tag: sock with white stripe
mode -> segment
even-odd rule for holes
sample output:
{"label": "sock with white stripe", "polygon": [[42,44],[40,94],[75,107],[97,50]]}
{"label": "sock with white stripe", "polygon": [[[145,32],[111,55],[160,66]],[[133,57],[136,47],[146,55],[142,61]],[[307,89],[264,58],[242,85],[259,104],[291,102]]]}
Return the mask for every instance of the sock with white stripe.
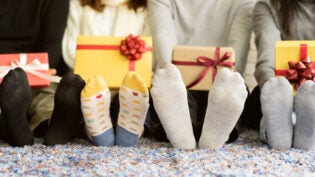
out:
{"label": "sock with white stripe", "polygon": [[81,93],[81,106],[86,126],[86,130],[89,137],[93,142],[95,144],[99,146],[113,146],[115,138],[113,129],[112,124],[109,113],[109,109],[111,97],[110,96],[110,92],[104,80],[101,76],[96,76],[90,78]]}
{"label": "sock with white stripe", "polygon": [[145,84],[141,76],[134,72],[128,72],[124,79],[121,87],[119,91],[119,97],[120,107],[116,132],[116,145],[121,146],[127,147],[134,146],[136,143],[138,138],[142,132],[143,126],[148,109],[149,105],[149,94],[148,89]]}

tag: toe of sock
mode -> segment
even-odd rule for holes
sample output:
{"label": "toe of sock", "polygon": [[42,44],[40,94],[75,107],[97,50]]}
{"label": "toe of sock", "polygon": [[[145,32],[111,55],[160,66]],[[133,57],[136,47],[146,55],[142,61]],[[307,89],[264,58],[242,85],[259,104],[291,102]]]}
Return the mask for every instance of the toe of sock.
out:
{"label": "toe of sock", "polygon": [[148,89],[145,85],[145,83],[143,79],[138,73],[134,72],[128,72],[123,81],[123,85],[133,90],[135,90],[145,94],[148,94]]}
{"label": "toe of sock", "polygon": [[100,76],[94,76],[89,79],[88,80],[86,85],[83,89],[81,93],[81,97],[88,98],[86,97],[90,97],[98,93],[107,89],[108,89],[108,87],[104,79]]}

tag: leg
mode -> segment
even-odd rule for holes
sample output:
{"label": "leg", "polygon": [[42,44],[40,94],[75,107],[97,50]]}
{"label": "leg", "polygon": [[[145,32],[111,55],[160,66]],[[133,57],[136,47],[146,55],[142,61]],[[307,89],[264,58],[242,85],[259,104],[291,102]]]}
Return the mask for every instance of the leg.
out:
{"label": "leg", "polygon": [[305,150],[315,150],[315,103],[315,84],[311,81],[307,81],[300,86],[295,97],[294,108],[297,117],[296,122],[294,133],[294,138],[293,145],[295,148],[299,148]]}
{"label": "leg", "polygon": [[260,125],[260,121],[262,117],[261,105],[260,98],[260,89],[257,85],[249,95],[246,100],[243,112],[242,113],[240,119],[241,123],[241,127],[246,127],[251,128],[257,130],[259,130]]}
{"label": "leg", "polygon": [[229,136],[237,122],[240,116],[243,109],[247,93],[244,81],[240,74],[229,70],[224,68],[219,72],[209,93],[208,101],[208,105],[206,113],[201,137],[199,143],[199,147],[204,148],[211,148],[218,149],[222,147],[224,143],[228,140]]}
{"label": "leg", "polygon": [[30,120],[29,119],[30,128],[33,133],[36,137],[44,137],[45,134],[48,127],[48,123],[53,111],[54,103],[54,97],[56,89],[58,85],[58,84],[54,83],[50,83],[49,87],[32,89],[32,101],[27,113]]}
{"label": "leg", "polygon": [[292,122],[293,100],[293,92],[292,87],[286,79],[282,77],[277,78],[272,78],[267,81],[263,86],[261,93],[261,101],[262,109],[264,120],[264,125],[266,129],[267,140],[270,147],[277,149],[287,149],[291,148],[292,144],[293,128]]}
{"label": "leg", "polygon": [[189,107],[189,111],[193,128],[194,136],[197,143],[199,140],[201,135],[203,123],[204,123],[204,119],[206,111],[208,98],[208,91],[201,91],[187,90],[188,101]]}
{"label": "leg", "polygon": [[84,80],[82,80],[80,76],[72,73],[67,73],[62,79],[56,91],[55,96],[55,103],[53,112],[50,120],[48,129],[45,136],[45,144],[47,145],[64,144],[68,142],[73,137],[76,132],[80,127],[80,122],[83,117],[82,115],[80,99],[80,94],[85,84]]}
{"label": "leg", "polygon": [[186,149],[194,149],[196,144],[194,136],[190,117],[189,112],[186,89],[181,77],[180,73],[177,68],[173,64],[169,64],[164,68],[157,70],[154,76],[153,81],[153,86],[151,92],[155,109],[159,117],[164,128],[168,138],[172,144],[175,148]]}
{"label": "leg", "polygon": [[81,105],[88,135],[95,144],[99,146],[113,146],[115,138],[109,111],[109,108],[111,99],[110,92],[105,82],[101,76],[96,76],[90,78],[81,93]]}
{"label": "leg", "polygon": [[17,146],[32,145],[34,142],[34,138],[32,133],[29,127],[26,116],[28,107],[29,107],[31,99],[31,90],[28,84],[28,80],[25,72],[21,68],[17,68],[10,71],[4,78],[0,86],[0,98],[1,118],[0,128],[5,131],[1,135],[13,146]]}
{"label": "leg", "polygon": [[237,140],[240,134],[241,129],[240,126],[240,120],[239,118],[236,124],[233,129],[229,135],[228,141],[225,143],[231,143]]}
{"label": "leg", "polygon": [[125,147],[134,146],[136,143],[138,138],[142,133],[144,123],[147,113],[149,106],[149,91],[140,75],[134,72],[128,72],[124,79],[119,91],[119,99],[120,107],[116,132],[116,145]]}
{"label": "leg", "polygon": [[158,141],[165,142],[169,142],[165,131],[157,114],[155,110],[152,98],[152,95],[150,95],[150,100],[149,113],[151,118],[151,122],[150,126],[152,131],[152,137]]}

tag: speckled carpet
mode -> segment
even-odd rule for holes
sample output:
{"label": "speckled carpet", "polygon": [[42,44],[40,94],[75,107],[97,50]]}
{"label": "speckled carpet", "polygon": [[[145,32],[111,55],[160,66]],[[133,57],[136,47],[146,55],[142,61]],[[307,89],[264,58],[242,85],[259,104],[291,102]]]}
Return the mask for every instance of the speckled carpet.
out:
{"label": "speckled carpet", "polygon": [[36,139],[35,145],[21,148],[13,148],[2,142],[0,145],[0,176],[304,176],[315,176],[315,151],[304,151],[296,149],[292,149],[287,151],[279,151],[270,149],[259,141],[258,132],[252,131],[245,131],[235,143],[227,144],[221,149],[217,151],[213,151],[208,149],[197,149],[188,151],[171,148],[171,144],[157,142],[151,139],[141,139],[135,148],[107,147],[96,147],[83,140],[78,139],[65,145],[59,145],[52,147],[47,147],[42,145],[43,139]]}

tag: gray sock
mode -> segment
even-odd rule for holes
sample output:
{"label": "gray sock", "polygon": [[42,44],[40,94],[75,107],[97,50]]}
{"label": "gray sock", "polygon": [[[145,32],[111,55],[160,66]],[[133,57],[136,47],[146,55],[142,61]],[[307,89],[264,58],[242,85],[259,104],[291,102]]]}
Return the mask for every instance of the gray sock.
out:
{"label": "gray sock", "polygon": [[236,72],[232,72],[225,68],[220,71],[216,77],[215,81],[209,93],[208,104],[199,144],[199,148],[210,148],[217,149],[221,148],[228,139],[230,134],[238,120],[243,109],[247,93],[244,81],[240,74]]}
{"label": "gray sock", "polygon": [[154,107],[164,128],[168,138],[173,146],[180,149],[193,149],[196,147],[196,143],[193,131],[189,110],[187,96],[187,92],[179,71],[174,64],[170,64],[162,68],[157,70],[154,75],[153,80],[151,91]]}
{"label": "gray sock", "polygon": [[281,77],[272,78],[267,81],[264,84],[261,91],[261,104],[267,135],[267,139],[270,147],[277,149],[287,149],[291,148],[292,144],[293,128],[292,120],[293,102],[293,90],[290,84],[285,78]]}
{"label": "gray sock", "polygon": [[311,81],[307,81],[300,86],[295,97],[294,107],[297,119],[296,118],[296,123],[294,133],[294,138],[293,145],[295,148],[299,148],[305,150],[315,150],[315,95],[315,84]]}

